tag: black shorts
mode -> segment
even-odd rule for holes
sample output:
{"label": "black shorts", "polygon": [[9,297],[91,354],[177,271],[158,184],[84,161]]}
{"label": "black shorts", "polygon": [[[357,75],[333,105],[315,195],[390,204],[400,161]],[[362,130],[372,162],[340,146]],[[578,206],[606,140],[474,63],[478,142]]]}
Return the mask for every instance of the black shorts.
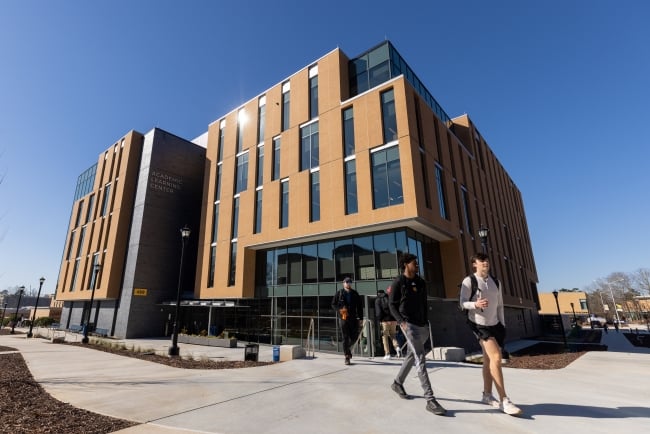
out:
{"label": "black shorts", "polygon": [[505,335],[506,331],[504,326],[500,323],[495,324],[497,325],[489,326],[479,325],[473,322],[468,319],[467,321],[472,331],[478,340],[487,340],[491,337],[494,337],[497,342],[502,349],[504,345]]}

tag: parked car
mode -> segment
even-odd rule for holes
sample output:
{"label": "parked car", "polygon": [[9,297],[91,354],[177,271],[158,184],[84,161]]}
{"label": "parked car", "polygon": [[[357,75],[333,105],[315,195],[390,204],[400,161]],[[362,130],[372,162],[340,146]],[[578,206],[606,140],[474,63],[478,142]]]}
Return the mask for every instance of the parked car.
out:
{"label": "parked car", "polygon": [[606,323],[606,319],[601,317],[597,317],[594,315],[590,316],[587,320],[589,322],[592,327],[603,327]]}

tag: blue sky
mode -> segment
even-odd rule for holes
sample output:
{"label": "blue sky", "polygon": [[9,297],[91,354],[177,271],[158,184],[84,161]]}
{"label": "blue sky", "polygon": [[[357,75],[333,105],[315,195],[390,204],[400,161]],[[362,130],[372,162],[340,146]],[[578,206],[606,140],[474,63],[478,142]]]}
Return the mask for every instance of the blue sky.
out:
{"label": "blue sky", "polygon": [[650,267],[650,231],[642,222],[650,213],[649,136],[645,130],[649,120],[650,82],[650,2],[639,0],[619,2],[599,0],[499,1],[339,1],[222,1],[114,0],[109,2],[5,0],[0,6],[0,178],[0,290],[17,286],[38,287],[38,277],[45,276],[44,293],[54,293],[77,176],[95,162],[99,153],[132,128],[143,133],[156,126],[190,140],[207,130],[208,124],[335,48],[353,57],[389,38],[450,116],[468,113],[522,192],[542,293],[561,288],[586,288],[596,279],[617,271],[628,272]]}

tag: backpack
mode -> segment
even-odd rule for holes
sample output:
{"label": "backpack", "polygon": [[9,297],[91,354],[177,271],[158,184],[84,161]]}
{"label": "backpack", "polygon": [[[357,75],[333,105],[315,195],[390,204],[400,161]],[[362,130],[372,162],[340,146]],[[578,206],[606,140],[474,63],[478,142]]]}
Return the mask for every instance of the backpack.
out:
{"label": "backpack", "polygon": [[[473,273],[469,275],[469,276],[471,280],[471,294],[468,301],[472,301],[478,291],[478,281],[475,275]],[[493,280],[494,280],[496,284],[498,289],[500,290],[500,283],[498,279],[492,276],[491,276]],[[460,293],[459,295],[459,307],[461,311],[466,311],[468,310],[464,308],[460,302]],[[462,286],[462,284],[458,286]]]}

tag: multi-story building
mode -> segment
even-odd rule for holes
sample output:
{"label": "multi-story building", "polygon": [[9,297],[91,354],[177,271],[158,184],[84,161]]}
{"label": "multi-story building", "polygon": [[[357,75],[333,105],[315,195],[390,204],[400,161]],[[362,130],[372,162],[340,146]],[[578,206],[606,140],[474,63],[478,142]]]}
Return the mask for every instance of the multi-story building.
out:
{"label": "multi-story building", "polygon": [[[399,274],[398,257],[404,251],[418,255],[421,275],[426,280],[434,345],[477,346],[457,306],[458,284],[471,270],[468,257],[482,247],[476,233],[481,225],[491,228],[487,246],[494,272],[503,285],[510,339],[539,333],[535,266],[521,194],[468,116],[451,119],[388,40],[352,59],[337,48],[219,119],[207,127],[205,155],[196,179],[204,179],[201,204],[191,211],[200,214],[200,222],[191,222],[194,258],[186,258],[186,270],[196,266],[193,296],[184,296],[179,323],[189,331],[218,333],[224,328],[249,341],[302,343],[313,329],[319,350],[337,350],[336,316],[330,305],[334,292],[346,275],[355,279],[355,287],[364,297],[367,318],[373,318],[373,298]],[[156,264],[129,262],[129,254],[121,253],[131,268],[117,264],[108,257],[134,244],[133,229],[104,250],[102,273],[114,275],[115,284],[97,288],[113,312],[113,335],[159,334],[169,319],[174,291],[163,292],[166,297],[142,298],[143,303],[157,307],[121,314],[133,302],[135,289],[153,289],[148,280],[157,267],[163,268],[170,283],[178,266],[178,249]],[[76,317],[80,319],[89,296],[69,291],[76,256],[67,253],[63,261],[57,296],[80,304]],[[137,285],[128,278],[146,264],[152,266]],[[91,287],[90,261],[85,261],[84,287]],[[145,244],[158,234],[141,232],[139,243]],[[80,225],[73,211],[70,234]],[[99,192],[108,181],[95,181],[94,191]],[[179,240],[164,239],[159,245],[173,246]],[[147,225],[145,215],[132,226]],[[148,326],[129,327],[131,321]],[[127,199],[121,206],[134,209]],[[178,229],[186,220],[173,221]],[[84,199],[78,195],[75,207]]]}

